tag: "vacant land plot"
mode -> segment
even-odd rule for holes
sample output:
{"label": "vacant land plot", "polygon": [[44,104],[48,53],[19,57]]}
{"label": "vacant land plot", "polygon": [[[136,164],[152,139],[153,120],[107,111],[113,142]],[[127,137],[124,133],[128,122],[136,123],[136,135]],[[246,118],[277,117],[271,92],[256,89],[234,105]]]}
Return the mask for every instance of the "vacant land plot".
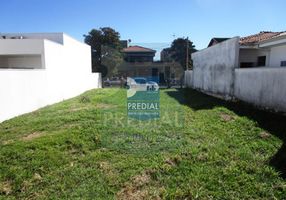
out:
{"label": "vacant land plot", "polygon": [[161,91],[161,118],[150,123],[127,120],[126,113],[126,91],[122,89],[99,89],[86,92],[80,96],[7,121],[0,124],[0,199],[70,199],[74,198],[93,199],[274,199],[282,199],[286,197],[286,181],[282,178],[285,164],[285,148],[283,144],[285,132],[285,117],[256,110],[242,104],[232,104],[204,95],[193,90],[177,90],[173,89]]}

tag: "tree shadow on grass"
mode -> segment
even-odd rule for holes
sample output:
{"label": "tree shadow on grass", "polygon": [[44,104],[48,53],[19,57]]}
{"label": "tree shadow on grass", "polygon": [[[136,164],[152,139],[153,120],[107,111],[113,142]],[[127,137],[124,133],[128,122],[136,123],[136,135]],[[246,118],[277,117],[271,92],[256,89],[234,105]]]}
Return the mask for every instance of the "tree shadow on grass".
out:
{"label": "tree shadow on grass", "polygon": [[185,105],[196,111],[197,110],[202,110],[211,109],[215,107],[222,106],[227,108],[235,113],[239,116],[243,116],[255,121],[256,121],[259,126],[264,129],[271,134],[276,136],[282,140],[283,144],[276,154],[269,160],[269,164],[281,173],[281,177],[286,178],[286,120],[286,116],[281,114],[273,113],[268,111],[260,110],[246,103],[242,102],[231,102],[227,101],[207,95],[192,89],[176,89],[178,90],[166,91],[169,96],[177,100],[180,104]]}

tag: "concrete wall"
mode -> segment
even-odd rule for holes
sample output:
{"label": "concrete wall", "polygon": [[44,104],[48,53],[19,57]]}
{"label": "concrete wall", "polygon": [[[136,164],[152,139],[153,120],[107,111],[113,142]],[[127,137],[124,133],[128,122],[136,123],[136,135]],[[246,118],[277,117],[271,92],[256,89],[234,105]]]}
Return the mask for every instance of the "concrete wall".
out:
{"label": "concrete wall", "polygon": [[82,93],[87,90],[95,88],[101,87],[101,78],[99,73],[91,73],[91,54],[90,47],[75,40],[63,34],[63,41],[64,45],[48,40],[43,40],[43,52],[42,62],[46,69],[0,69],[0,90],[1,94],[0,103],[0,121],[5,120],[24,113],[30,112],[44,106],[61,101],[65,99],[73,97]]}
{"label": "concrete wall", "polygon": [[193,64],[194,64],[193,73],[193,87],[200,90],[210,93],[221,95],[227,98],[228,97],[233,95],[234,73],[234,68],[238,67],[239,45],[239,38],[235,37],[213,46],[197,52],[192,54]]}
{"label": "concrete wall", "polygon": [[286,112],[286,68],[282,68],[278,67],[279,68],[259,68],[237,69],[235,71],[235,97],[246,102],[262,107],[284,112]]}
{"label": "concrete wall", "polygon": [[184,78],[184,83],[186,87],[191,88],[193,87],[193,71],[191,70],[187,70],[189,71],[185,71]]}

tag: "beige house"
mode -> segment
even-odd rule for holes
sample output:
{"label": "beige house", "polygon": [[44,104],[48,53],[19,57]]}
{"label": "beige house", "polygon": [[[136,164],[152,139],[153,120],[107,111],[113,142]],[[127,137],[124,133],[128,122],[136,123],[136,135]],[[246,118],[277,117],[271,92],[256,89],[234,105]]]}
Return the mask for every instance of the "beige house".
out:
{"label": "beige house", "polygon": [[154,61],[154,57],[156,52],[155,50],[139,46],[129,46],[131,47],[124,48],[122,52],[123,52],[124,56],[124,61],[118,68],[118,75],[126,77],[143,77],[152,78],[156,80],[161,84],[165,83],[169,79],[173,81],[179,81],[183,75],[184,71],[182,67],[179,63],[174,62],[170,62]]}

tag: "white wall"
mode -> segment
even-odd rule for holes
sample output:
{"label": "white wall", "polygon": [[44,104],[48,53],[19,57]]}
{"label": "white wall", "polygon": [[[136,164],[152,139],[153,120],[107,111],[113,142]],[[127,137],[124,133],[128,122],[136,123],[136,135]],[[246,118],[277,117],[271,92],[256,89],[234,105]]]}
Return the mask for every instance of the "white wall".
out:
{"label": "white wall", "polygon": [[235,97],[246,102],[262,107],[284,112],[286,112],[286,68],[282,68],[253,68],[239,69],[235,69],[235,94],[234,92]]}
{"label": "white wall", "polygon": [[227,98],[233,94],[234,74],[234,68],[238,67],[239,47],[239,38],[235,37],[213,46],[197,52],[192,54],[193,64],[194,64],[193,73],[193,87],[195,88],[209,93],[221,95]]}
{"label": "white wall", "polygon": [[270,55],[270,59],[269,66],[272,67],[280,67],[281,63],[281,61],[286,61],[286,45],[282,46],[272,47],[271,50]]}
{"label": "white wall", "polygon": [[2,121],[21,114],[32,111],[38,108],[46,105],[53,102],[49,101],[49,97],[46,92],[48,87],[47,74],[45,70],[19,70],[13,69],[9,70],[0,69],[0,89],[1,93],[0,104],[0,121]]}
{"label": "white wall", "polygon": [[[77,80],[82,82],[76,82],[84,85],[79,88],[74,88],[70,87],[66,88],[61,83],[54,79],[52,75],[45,70],[20,70],[14,69],[8,70],[0,69],[0,89],[1,93],[0,104],[0,121],[2,121],[24,113],[30,112],[44,106],[78,95],[83,92],[90,89],[100,87],[99,81],[97,82],[100,78],[98,73],[93,74],[94,83],[85,83],[85,78],[80,76]],[[66,79],[62,76],[62,82],[71,81]],[[66,90],[74,92],[68,94],[66,92]],[[57,84],[54,83],[55,80]]]}
{"label": "white wall", "polygon": [[[56,94],[52,92],[51,97],[52,95],[54,99],[58,96],[71,97],[77,95],[85,90],[94,88],[99,87],[98,78],[95,74],[91,72],[91,51],[90,46],[86,45],[75,40],[64,34],[64,45],[60,45],[56,43],[52,42],[48,40],[45,41],[45,56],[44,58],[47,71],[49,77],[52,77],[53,81],[51,82],[52,88],[58,88],[60,92]],[[64,88],[60,90],[59,88]]]}
{"label": "white wall", "polygon": [[42,61],[47,68],[39,70],[35,69],[0,69],[0,121],[2,121],[27,112],[30,112],[39,108],[80,94],[87,90],[95,88],[101,87],[101,78],[99,73],[91,73],[91,53],[90,46],[81,43],[73,39],[68,36],[64,35],[64,45],[59,44],[49,40],[42,40],[44,53]]}

